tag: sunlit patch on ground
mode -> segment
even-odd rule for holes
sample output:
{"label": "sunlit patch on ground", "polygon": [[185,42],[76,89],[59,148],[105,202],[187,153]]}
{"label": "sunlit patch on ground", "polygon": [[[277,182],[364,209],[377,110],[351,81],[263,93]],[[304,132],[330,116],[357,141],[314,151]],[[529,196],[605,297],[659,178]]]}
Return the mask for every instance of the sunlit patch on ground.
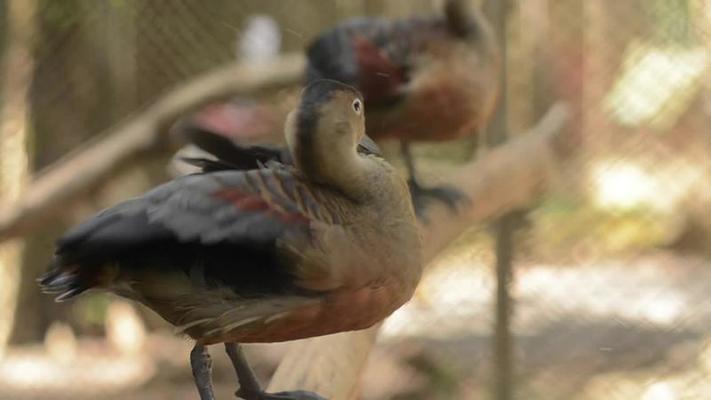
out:
{"label": "sunlit patch on ground", "polygon": [[[590,319],[606,319],[623,324],[639,324],[661,327],[673,327],[686,323],[687,312],[692,305],[705,300],[704,290],[711,290],[711,268],[697,260],[684,265],[678,260],[649,256],[628,261],[621,260],[571,267],[552,265],[532,265],[519,268],[513,289],[517,303],[515,328],[518,334],[529,334],[543,328],[556,315],[578,315]],[[493,322],[491,318],[495,284],[489,266],[481,263],[457,264],[437,267],[424,278],[419,290],[429,294],[424,299],[418,297],[393,315],[384,325],[383,337],[414,336],[438,337],[464,334],[485,334],[490,332]],[[697,313],[694,317],[695,323],[699,322]],[[698,284],[705,279],[709,284]]]}
{"label": "sunlit patch on ground", "polygon": [[707,382],[708,375],[711,371],[706,368],[697,366],[692,366],[673,373],[664,373],[665,377],[660,380],[657,374],[664,371],[653,370],[644,372],[603,374],[592,380],[584,389],[579,398],[583,400],[595,400],[599,399],[620,400],[636,399],[645,400],[699,400],[711,398],[711,386]]}
{"label": "sunlit patch on ground", "polygon": [[34,398],[41,399],[53,399],[107,395],[124,392],[138,387],[153,378],[156,373],[156,359],[147,354],[145,346],[146,338],[145,328],[134,307],[127,302],[119,300],[111,303],[108,308],[106,330],[108,340],[96,339],[77,339],[69,325],[61,322],[55,322],[47,331],[43,346],[21,347],[15,349],[0,361],[0,399]]}
{"label": "sunlit patch on ground", "polygon": [[85,398],[90,395],[106,395],[123,391],[137,387],[151,379],[155,372],[155,366],[152,361],[144,357],[123,357],[112,353],[98,354],[94,351],[82,351],[70,360],[65,362],[56,359],[41,350],[34,351],[24,350],[15,352],[10,351],[0,363],[0,399],[60,399],[78,396]]}
{"label": "sunlit patch on ground", "polygon": [[[540,400],[556,398],[575,400],[671,400],[711,398],[711,386],[706,383],[711,363],[711,307],[705,307],[711,287],[711,264],[703,259],[677,256],[663,251],[645,255],[570,266],[547,264],[518,265],[512,292],[516,303],[513,326],[516,337],[516,368],[522,378],[517,382],[522,398]],[[425,278],[420,288],[426,295],[418,296],[385,323],[381,343],[409,352],[415,342],[435,366],[441,358],[442,368],[461,368],[456,382],[468,382],[473,398],[485,398],[490,377],[495,283],[489,263],[471,256],[458,260],[454,257],[455,262],[437,265]],[[412,366],[404,364],[402,373]]]}

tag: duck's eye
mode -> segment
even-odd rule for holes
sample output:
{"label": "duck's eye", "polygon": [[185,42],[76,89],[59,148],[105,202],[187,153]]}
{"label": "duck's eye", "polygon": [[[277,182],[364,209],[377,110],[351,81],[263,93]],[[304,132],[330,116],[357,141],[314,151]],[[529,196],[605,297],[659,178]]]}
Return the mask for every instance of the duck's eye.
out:
{"label": "duck's eye", "polygon": [[356,114],[360,114],[362,111],[362,104],[361,100],[357,99],[355,99],[352,104],[353,109]]}

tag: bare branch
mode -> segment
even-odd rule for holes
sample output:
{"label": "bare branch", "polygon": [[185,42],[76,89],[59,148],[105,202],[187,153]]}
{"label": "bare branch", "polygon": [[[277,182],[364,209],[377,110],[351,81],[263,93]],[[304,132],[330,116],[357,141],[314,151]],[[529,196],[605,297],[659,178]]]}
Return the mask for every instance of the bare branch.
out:
{"label": "bare branch", "polygon": [[[432,206],[427,215],[428,225],[423,225],[422,229],[425,240],[424,257],[428,262],[466,229],[475,223],[491,219],[510,211],[528,206],[543,193],[552,181],[557,164],[565,161],[571,148],[558,145],[571,132],[563,128],[570,119],[570,114],[566,106],[556,104],[529,133],[496,148],[479,160],[471,162],[446,179],[447,183],[456,187],[468,195],[472,202],[457,213],[452,213],[444,206]],[[298,389],[315,391],[331,400],[345,400],[353,398],[361,372],[377,336],[379,325],[366,330],[310,339],[294,343],[277,370],[269,387],[269,391],[277,391]]]}
{"label": "bare branch", "polygon": [[166,94],[144,111],[102,134],[95,140],[51,166],[37,177],[27,189],[23,198],[17,202],[17,207],[0,211],[0,241],[23,234],[40,223],[46,218],[63,211],[67,204],[90,189],[99,185],[116,171],[136,157],[159,150],[165,144],[166,128],[182,115],[205,103],[236,94],[250,94],[265,90],[278,88],[299,83],[306,62],[301,54],[294,54],[281,57],[267,64],[229,65],[200,76]]}

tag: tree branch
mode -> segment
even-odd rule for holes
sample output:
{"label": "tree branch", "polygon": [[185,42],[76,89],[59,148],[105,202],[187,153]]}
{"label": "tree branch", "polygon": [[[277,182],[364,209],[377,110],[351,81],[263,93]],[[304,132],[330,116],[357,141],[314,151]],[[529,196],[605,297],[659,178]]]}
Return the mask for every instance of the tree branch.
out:
{"label": "tree branch", "polygon": [[136,157],[158,151],[165,146],[167,128],[181,116],[201,105],[222,98],[238,94],[248,95],[258,92],[297,84],[302,77],[305,64],[303,56],[299,54],[283,56],[268,64],[254,65],[235,64],[226,66],[200,76],[166,94],[144,111],[102,134],[98,138],[59,161],[35,178],[15,207],[0,211],[0,241],[22,235],[42,223],[45,218],[55,215],[65,210],[66,205],[87,191],[102,184],[105,180]]}
{"label": "tree branch", "polygon": [[[571,118],[566,106],[558,104],[552,108],[529,133],[496,148],[483,157],[464,166],[444,181],[468,195],[471,202],[457,213],[453,213],[445,206],[433,206],[426,215],[429,224],[421,226],[424,237],[424,258],[428,263],[453,240],[473,224],[500,216],[509,211],[528,206],[544,192],[551,182],[558,164],[567,160],[572,147],[559,145],[572,133],[564,128]],[[298,390],[313,390],[331,400],[347,400],[355,395],[359,378],[375,340],[380,324],[366,330],[338,334],[295,342],[278,368],[269,386],[269,391]]]}

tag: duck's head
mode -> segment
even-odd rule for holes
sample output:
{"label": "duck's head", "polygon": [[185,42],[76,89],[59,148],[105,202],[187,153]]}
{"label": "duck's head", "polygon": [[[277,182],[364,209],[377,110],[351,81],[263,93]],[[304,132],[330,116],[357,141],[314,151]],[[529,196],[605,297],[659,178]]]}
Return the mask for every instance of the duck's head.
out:
{"label": "duck's head", "polygon": [[473,44],[487,44],[491,45],[494,41],[492,28],[481,8],[481,2],[476,2],[476,4],[472,4],[471,0],[446,0],[444,7],[445,20],[448,29],[453,36]]}
{"label": "duck's head", "polygon": [[364,103],[362,95],[357,89],[334,80],[316,80],[303,90],[299,106],[288,115],[286,126],[286,140],[296,165],[305,175],[323,183],[336,183],[341,184],[344,182],[333,182],[357,166],[359,160],[365,154],[378,154],[377,146],[365,133]]}

